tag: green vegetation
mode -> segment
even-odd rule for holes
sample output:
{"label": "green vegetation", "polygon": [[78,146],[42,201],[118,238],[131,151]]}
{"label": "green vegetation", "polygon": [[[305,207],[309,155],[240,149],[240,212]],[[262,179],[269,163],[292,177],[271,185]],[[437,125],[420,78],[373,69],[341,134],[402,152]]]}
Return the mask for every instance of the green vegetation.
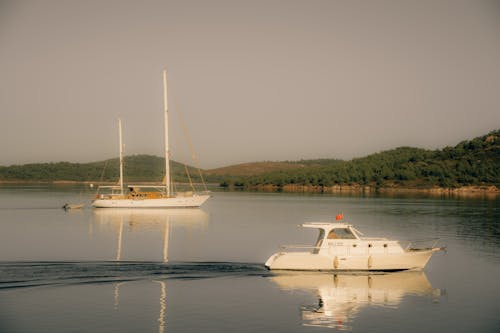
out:
{"label": "green vegetation", "polygon": [[280,187],[287,185],[310,185],[324,187],[339,185],[367,185],[377,187],[395,187],[426,188],[435,186],[451,188],[472,185],[493,185],[500,187],[499,167],[500,157],[500,131],[496,130],[484,136],[460,143],[454,147],[447,147],[441,150],[429,150],[407,147],[402,147],[387,151],[348,161],[330,160],[320,160],[322,163],[302,161],[305,167],[270,172],[246,177],[238,176],[227,176],[221,180],[221,186],[241,186],[250,188],[268,185]]}
{"label": "green vegetation", "polygon": [[[407,147],[402,147],[347,161],[331,159],[325,159],[277,162],[263,162],[242,164],[228,167],[204,171],[206,181],[219,184],[223,187],[255,188],[270,185],[279,189],[289,185],[300,185],[322,187],[329,187],[337,185],[360,185],[376,187],[427,188],[436,186],[450,188],[472,185],[493,185],[500,188],[499,164],[500,160],[500,129],[486,135],[439,150],[429,150]],[[0,181],[89,181],[96,182],[100,181],[115,182],[119,178],[118,159],[112,159],[105,161],[82,164],[63,162],[6,166],[0,167]],[[126,182],[161,182],[164,174],[164,158],[146,155],[125,156],[124,178]],[[198,173],[194,168],[172,161],[172,175],[175,182],[187,182],[186,167],[195,183],[200,181]]]}
{"label": "green vegetation", "polygon": [[[66,162],[16,165],[5,167],[0,166],[0,180],[21,181],[88,181],[95,182],[99,181],[108,182],[116,182],[119,178],[119,158],[103,161],[83,164]],[[135,155],[124,157],[124,182],[162,182],[165,170],[164,158],[148,155]],[[176,181],[181,182],[188,182],[188,178],[183,164],[172,161],[171,164],[172,178]],[[188,166],[189,173],[194,182],[199,182],[200,178],[197,171],[193,168]]]}

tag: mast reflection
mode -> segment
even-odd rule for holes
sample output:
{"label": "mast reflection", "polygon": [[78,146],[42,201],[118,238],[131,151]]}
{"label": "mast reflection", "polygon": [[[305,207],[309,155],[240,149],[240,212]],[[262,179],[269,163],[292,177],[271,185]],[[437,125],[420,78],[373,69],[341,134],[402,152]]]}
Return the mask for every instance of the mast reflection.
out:
{"label": "mast reflection", "polygon": [[124,284],[126,282],[119,282],[115,284],[114,289],[114,309],[117,310],[118,310],[119,306],[119,295],[120,297],[119,289],[120,285]]}
{"label": "mast reflection", "polygon": [[162,233],[163,243],[163,247],[162,258],[163,262],[168,262],[168,245],[172,227],[182,226],[188,228],[195,226],[206,225],[209,219],[209,215],[201,209],[145,209],[141,208],[135,209],[129,209],[97,208],[93,210],[94,219],[98,224],[116,226],[117,237],[115,261],[122,261],[123,229],[124,225],[128,225],[128,230],[132,232],[136,230],[148,229],[151,230],[157,230]]}
{"label": "mast reflection", "polygon": [[[166,291],[166,285],[165,281],[153,280],[152,282],[158,283],[160,285],[159,306],[160,306],[159,311],[157,322],[158,322],[158,333],[165,333],[166,323],[167,298]],[[129,282],[119,282],[114,285],[114,310],[118,311],[120,304],[120,285],[125,285]]]}
{"label": "mast reflection", "polygon": [[397,308],[405,296],[440,296],[441,292],[439,289],[433,289],[424,272],[407,272],[353,275],[349,274],[337,274],[316,272],[304,273],[290,273],[269,278],[282,289],[291,291],[296,290],[305,290],[314,291],[318,297],[318,305],[302,305],[301,310],[302,322],[304,326],[311,326],[333,328],[343,331],[350,330],[352,322],[362,308],[370,306],[388,306]]}
{"label": "mast reflection", "polygon": [[160,309],[158,321],[159,327],[159,333],[164,333],[166,324],[165,318],[166,314],[166,283],[163,281],[154,281],[160,284],[161,288],[160,305]]}

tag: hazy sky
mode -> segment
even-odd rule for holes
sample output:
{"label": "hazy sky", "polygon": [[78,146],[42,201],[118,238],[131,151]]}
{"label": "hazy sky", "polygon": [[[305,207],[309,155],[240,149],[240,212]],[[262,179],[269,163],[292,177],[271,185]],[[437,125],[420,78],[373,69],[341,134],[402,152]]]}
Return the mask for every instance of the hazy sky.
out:
{"label": "hazy sky", "polygon": [[303,158],[353,158],[404,145],[436,149],[500,128],[500,1],[449,1],[381,1],[287,0],[207,1],[15,0],[0,0],[0,165],[55,161],[88,162],[114,157],[118,155],[117,118],[122,118],[126,154],[163,154],[162,68],[168,68],[173,159],[189,161],[176,111],[181,110],[202,167],[209,168],[243,162],[269,160],[297,160]]}

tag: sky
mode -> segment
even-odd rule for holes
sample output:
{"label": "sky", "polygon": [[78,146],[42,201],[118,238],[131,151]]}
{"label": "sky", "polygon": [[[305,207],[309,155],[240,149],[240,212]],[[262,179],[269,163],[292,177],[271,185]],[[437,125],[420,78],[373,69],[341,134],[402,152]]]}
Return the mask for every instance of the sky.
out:
{"label": "sky", "polygon": [[152,154],[162,156],[164,150],[162,69],[168,70],[170,137],[173,159],[193,164],[187,142],[191,144],[202,169],[247,162],[331,158],[350,159],[402,146],[438,149],[500,129],[500,1],[488,0],[467,1],[463,0],[376,1],[294,0],[130,1],[122,0],[0,0],[0,165],[63,161],[92,162],[118,156],[118,117],[123,121],[124,154]]}

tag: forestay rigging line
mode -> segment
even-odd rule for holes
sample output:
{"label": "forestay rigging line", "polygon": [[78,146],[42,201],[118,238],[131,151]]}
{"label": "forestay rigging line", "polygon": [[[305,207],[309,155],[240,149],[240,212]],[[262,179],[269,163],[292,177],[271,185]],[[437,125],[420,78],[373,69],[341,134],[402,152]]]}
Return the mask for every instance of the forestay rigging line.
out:
{"label": "forestay rigging line", "polygon": [[184,119],[181,112],[179,111],[178,104],[176,103],[176,99],[174,95],[174,102],[176,105],[175,110],[179,117],[183,131],[187,141],[190,151],[192,160],[193,160],[195,168],[196,168],[200,177],[203,187],[205,191],[208,191],[203,175],[199,166],[199,164],[195,153],[193,147]]}
{"label": "forestay rigging line", "polygon": [[102,184],[103,182],[103,180],[105,172],[108,162],[108,160],[106,160],[104,164],[103,171],[102,169],[101,176],[99,182],[99,184]]}
{"label": "forestay rigging line", "polygon": [[[179,162],[179,163],[184,165],[185,171],[188,178],[189,183],[191,188],[193,192],[196,192],[189,170],[187,166],[187,164]],[[175,135],[173,138],[175,144],[178,145]],[[172,179],[172,184],[174,184],[173,180]]]}

